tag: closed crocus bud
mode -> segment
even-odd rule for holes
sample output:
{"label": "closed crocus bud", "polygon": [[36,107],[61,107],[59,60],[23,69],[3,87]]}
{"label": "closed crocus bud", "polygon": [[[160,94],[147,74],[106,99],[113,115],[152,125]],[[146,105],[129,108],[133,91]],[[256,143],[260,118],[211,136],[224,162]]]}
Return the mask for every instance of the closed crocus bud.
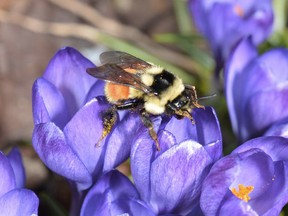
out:
{"label": "closed crocus bud", "polygon": [[222,68],[224,62],[228,57],[231,51],[240,40],[248,36],[251,36],[253,45],[258,45],[268,37],[271,31],[273,22],[273,9],[271,0],[252,0],[248,1],[228,0],[189,0],[188,5],[193,17],[196,26],[207,39],[213,51],[216,62],[216,71]]}
{"label": "closed crocus bud", "polygon": [[0,184],[0,214],[7,216],[38,215],[38,210],[39,200],[33,191],[24,188],[25,182],[25,173],[20,153],[17,149],[13,149],[6,157],[1,151],[0,154],[0,171],[1,175]]}
{"label": "closed crocus bud", "polygon": [[214,164],[204,182],[203,183],[200,204],[205,215],[213,216],[240,215],[278,216],[284,206],[288,201],[288,195],[287,191],[288,183],[288,140],[282,137],[271,136],[269,137],[261,137],[250,140],[240,146],[229,155],[222,158]]}
{"label": "closed crocus bud", "polygon": [[235,133],[241,142],[257,136],[263,135],[267,129],[276,123],[287,119],[288,115],[288,111],[287,107],[288,101],[288,86],[287,82],[288,78],[288,50],[283,48],[274,49],[259,56],[258,55],[256,49],[248,38],[241,42],[234,51],[227,63],[227,66],[225,70],[225,87],[227,103],[232,124]]}
{"label": "closed crocus bud", "polygon": [[79,192],[90,187],[104,171],[110,170],[117,166],[128,158],[130,153],[130,142],[133,136],[131,136],[134,126],[138,124],[140,120],[132,115],[125,115],[115,126],[114,131],[97,145],[96,144],[100,139],[103,129],[103,118],[102,113],[106,111],[110,106],[107,102],[104,97],[96,97],[103,94],[104,82],[96,79],[86,73],[87,68],[95,67],[92,63],[73,48],[66,47],[58,51],[52,59],[43,75],[34,82],[32,93],[33,93],[33,114],[35,127],[33,133],[33,145],[40,158],[51,170],[64,177],[75,184]]}
{"label": "closed crocus bud", "polygon": [[196,124],[192,124],[190,120],[186,118],[179,120],[173,117],[166,123],[160,124],[159,128],[158,137],[161,150],[158,152],[152,139],[147,133],[142,133],[136,140],[131,152],[131,166],[132,174],[136,187],[140,194],[141,199],[147,203],[156,215],[186,215],[194,211],[198,210],[200,192],[202,183],[208,172],[212,164],[222,156],[222,140],[218,121],[216,115],[211,107],[207,107],[204,109],[193,109],[193,116]]}

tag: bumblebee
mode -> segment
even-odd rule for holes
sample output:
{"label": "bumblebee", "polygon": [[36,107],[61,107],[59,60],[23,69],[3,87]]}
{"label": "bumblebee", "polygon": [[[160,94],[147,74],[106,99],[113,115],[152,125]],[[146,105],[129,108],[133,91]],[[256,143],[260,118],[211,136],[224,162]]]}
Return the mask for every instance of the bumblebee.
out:
{"label": "bumblebee", "polygon": [[110,133],[117,119],[116,114],[117,110],[134,110],[139,112],[143,124],[148,128],[151,138],[155,141],[158,152],[160,147],[156,133],[153,128],[153,123],[149,116],[154,115],[163,115],[174,116],[179,119],[186,117],[194,123],[191,113],[194,108],[204,108],[198,101],[195,87],[184,84],[180,78],[165,69],[142,60],[127,53],[118,51],[109,51],[101,54],[100,59],[102,66],[87,69],[87,73],[96,78],[106,81],[105,90],[105,95],[108,101],[112,105],[110,109],[103,113],[103,130],[102,135],[97,144]]}

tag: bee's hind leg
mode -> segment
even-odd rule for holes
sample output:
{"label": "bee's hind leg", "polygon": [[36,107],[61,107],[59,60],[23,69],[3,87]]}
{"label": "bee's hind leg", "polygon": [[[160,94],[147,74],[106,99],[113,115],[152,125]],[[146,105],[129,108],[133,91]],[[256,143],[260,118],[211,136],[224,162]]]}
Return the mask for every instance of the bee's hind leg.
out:
{"label": "bee's hind leg", "polygon": [[114,105],[102,113],[103,125],[103,129],[102,134],[100,138],[96,144],[95,145],[95,146],[100,147],[100,143],[111,131],[117,120],[117,107]]}
{"label": "bee's hind leg", "polygon": [[155,141],[156,145],[157,152],[158,151],[162,150],[160,148],[160,147],[157,134],[154,129],[153,124],[153,123],[150,118],[149,114],[144,110],[142,110],[140,111],[141,117],[141,119],[145,127],[147,127],[149,131],[149,134],[154,141]]}

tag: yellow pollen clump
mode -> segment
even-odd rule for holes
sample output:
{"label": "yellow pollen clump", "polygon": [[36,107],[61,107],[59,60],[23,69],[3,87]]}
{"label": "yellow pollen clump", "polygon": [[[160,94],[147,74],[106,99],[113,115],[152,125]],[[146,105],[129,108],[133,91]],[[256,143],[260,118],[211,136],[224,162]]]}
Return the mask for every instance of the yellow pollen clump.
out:
{"label": "yellow pollen clump", "polygon": [[244,12],[243,8],[239,5],[235,5],[233,9],[234,9],[234,11],[238,16],[243,17],[244,16]]}
{"label": "yellow pollen clump", "polygon": [[238,187],[239,190],[237,192],[236,188],[232,188],[231,190],[232,194],[236,196],[238,198],[245,201],[246,202],[247,202],[252,198],[248,195],[253,191],[254,187],[255,186],[244,186],[243,184],[239,184]]}

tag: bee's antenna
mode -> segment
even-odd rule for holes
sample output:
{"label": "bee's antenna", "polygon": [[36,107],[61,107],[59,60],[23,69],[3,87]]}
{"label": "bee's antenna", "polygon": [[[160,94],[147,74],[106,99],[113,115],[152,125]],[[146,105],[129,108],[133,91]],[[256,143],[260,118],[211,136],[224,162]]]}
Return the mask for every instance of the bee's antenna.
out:
{"label": "bee's antenna", "polygon": [[201,97],[196,99],[197,101],[200,100],[206,99],[210,98],[215,97],[218,95],[216,93],[211,95]]}

